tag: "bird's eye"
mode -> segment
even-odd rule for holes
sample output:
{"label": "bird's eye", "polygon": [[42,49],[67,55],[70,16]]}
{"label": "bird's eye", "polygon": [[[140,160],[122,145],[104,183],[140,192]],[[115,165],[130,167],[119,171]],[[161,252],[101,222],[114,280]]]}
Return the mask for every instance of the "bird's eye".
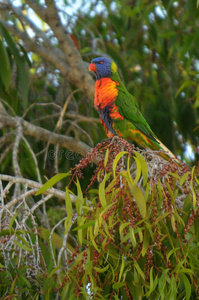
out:
{"label": "bird's eye", "polygon": [[101,61],[100,60],[100,64],[103,64],[105,62]]}

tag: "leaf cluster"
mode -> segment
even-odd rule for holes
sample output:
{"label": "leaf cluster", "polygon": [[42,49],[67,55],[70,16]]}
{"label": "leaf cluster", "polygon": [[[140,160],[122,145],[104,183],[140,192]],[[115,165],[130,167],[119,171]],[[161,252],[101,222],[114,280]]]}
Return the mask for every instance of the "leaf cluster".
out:
{"label": "leaf cluster", "polygon": [[[45,228],[35,222],[40,222],[36,214],[23,222],[29,230],[18,230],[20,222],[19,216],[20,212],[15,214],[9,222],[9,227],[1,232],[1,242],[4,246],[1,251],[1,297],[15,293],[23,299],[29,294],[39,299],[43,296],[47,299],[52,299],[56,295],[63,299],[180,299],[197,299],[199,282],[198,222],[199,210],[198,206],[199,192],[198,168],[190,169],[183,164],[177,165],[175,161],[167,162],[161,158],[155,152],[137,149],[124,140],[118,139],[114,141],[101,143],[83,158],[72,173],[58,175],[45,184],[38,194],[44,192],[58,181],[70,175],[71,179],[69,184],[66,188],[65,201],[67,216],[60,221],[53,222],[53,214],[59,218],[56,208],[52,213],[49,209],[48,215],[55,227],[51,230]],[[86,190],[82,190],[83,172],[97,155],[100,161]],[[76,187],[76,200],[74,205],[70,199],[72,182]],[[55,232],[58,223],[65,225]],[[93,188],[97,181],[98,189]],[[9,246],[9,251],[5,248]]]}
{"label": "leaf cluster", "polygon": [[[63,290],[63,295],[71,299],[88,299],[88,294],[95,299],[135,299],[193,299],[197,296],[198,286],[198,254],[197,246],[198,234],[197,230],[199,208],[198,210],[199,191],[198,170],[187,171],[186,167],[177,168],[173,162],[169,167],[157,163],[153,157],[156,168],[155,175],[148,177],[151,172],[151,168],[149,164],[151,157],[145,161],[143,156],[134,150],[129,153],[129,147],[120,140],[119,143],[123,149],[127,146],[127,151],[119,152],[113,159],[112,154],[118,146],[104,148],[105,153],[104,166],[98,167],[97,178],[99,182],[98,190],[89,190],[84,198],[77,178],[76,183],[78,192],[76,204],[77,218],[76,237],[79,244],[79,249],[75,256],[69,260],[68,272]],[[130,170],[130,159],[133,159],[136,166],[136,172],[133,176]],[[67,216],[66,225],[67,230],[71,220],[71,216]],[[124,168],[124,158],[127,154],[126,161]],[[84,159],[80,163],[80,171]],[[181,203],[176,200],[183,199]],[[92,200],[92,205],[87,201]],[[66,202],[70,202],[69,196]]]}

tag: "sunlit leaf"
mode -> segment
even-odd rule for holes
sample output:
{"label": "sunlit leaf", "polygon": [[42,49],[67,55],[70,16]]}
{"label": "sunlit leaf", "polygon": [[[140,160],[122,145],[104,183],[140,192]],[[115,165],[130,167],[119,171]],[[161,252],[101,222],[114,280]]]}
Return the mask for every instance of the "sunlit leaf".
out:
{"label": "sunlit leaf", "polygon": [[108,205],[107,204],[105,193],[105,186],[107,181],[110,177],[111,173],[110,173],[106,174],[106,175],[101,183],[100,182],[99,189],[99,195],[100,201],[102,205],[103,209],[104,208]]}
{"label": "sunlit leaf", "polygon": [[118,153],[113,162],[113,173],[115,178],[116,174],[116,167],[119,161],[122,157],[123,156],[128,153],[125,151],[120,151],[122,152]]}
{"label": "sunlit leaf", "polygon": [[42,188],[39,189],[35,195],[36,195],[36,196],[41,194],[43,193],[54,185],[59,181],[64,178],[70,175],[69,171],[68,173],[61,173],[54,176],[45,183],[42,187]]}
{"label": "sunlit leaf", "polygon": [[109,265],[105,266],[107,267],[102,268],[94,267],[94,271],[95,270],[99,273],[103,273],[107,271],[109,269]]}
{"label": "sunlit leaf", "polygon": [[134,152],[137,158],[138,159],[141,166],[141,168],[143,179],[143,186],[145,186],[148,180],[148,169],[145,159],[136,151]]}
{"label": "sunlit leaf", "polygon": [[69,216],[73,214],[72,204],[68,188],[66,186],[65,197],[65,202],[67,214]]}
{"label": "sunlit leaf", "polygon": [[146,202],[143,194],[141,190],[137,186],[133,185],[132,184],[129,180],[128,182],[130,189],[131,192],[135,200],[141,214],[143,218],[146,216]]}
{"label": "sunlit leaf", "polygon": [[146,256],[145,255],[147,251],[149,246],[150,236],[150,235],[147,229],[145,229],[144,238],[142,249],[142,256]]}
{"label": "sunlit leaf", "polygon": [[104,166],[106,167],[108,161],[109,155],[109,148],[107,148],[106,153],[104,159]]}

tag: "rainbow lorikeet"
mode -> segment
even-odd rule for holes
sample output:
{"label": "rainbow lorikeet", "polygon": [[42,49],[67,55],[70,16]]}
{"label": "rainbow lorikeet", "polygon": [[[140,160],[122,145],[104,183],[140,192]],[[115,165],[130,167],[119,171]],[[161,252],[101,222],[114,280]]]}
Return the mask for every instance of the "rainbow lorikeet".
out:
{"label": "rainbow lorikeet", "polygon": [[98,112],[102,123],[106,130],[108,137],[111,138],[116,135],[128,140],[135,141],[140,146],[144,148],[149,148],[153,150],[164,150],[169,154],[163,153],[159,154],[166,159],[175,158],[174,154],[167,149],[165,145],[160,142],[155,135],[140,111],[136,100],[126,89],[119,76],[116,64],[108,58],[103,57],[99,57],[92,60],[89,66],[89,71],[93,71],[96,76],[94,105]]}

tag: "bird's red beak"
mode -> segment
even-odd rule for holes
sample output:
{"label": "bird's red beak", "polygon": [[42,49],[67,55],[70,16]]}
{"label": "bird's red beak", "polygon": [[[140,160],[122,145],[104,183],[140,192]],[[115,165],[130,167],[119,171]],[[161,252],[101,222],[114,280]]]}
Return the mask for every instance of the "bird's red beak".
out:
{"label": "bird's red beak", "polygon": [[96,71],[96,65],[93,63],[92,62],[89,66],[89,71],[97,72]]}

